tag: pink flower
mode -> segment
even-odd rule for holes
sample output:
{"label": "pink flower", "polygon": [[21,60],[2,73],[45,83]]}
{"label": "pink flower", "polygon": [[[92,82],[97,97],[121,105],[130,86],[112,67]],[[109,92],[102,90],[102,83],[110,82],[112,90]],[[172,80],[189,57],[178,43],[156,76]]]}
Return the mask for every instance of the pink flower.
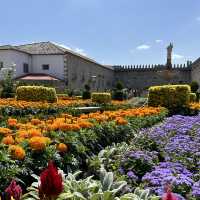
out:
{"label": "pink flower", "polygon": [[8,195],[10,200],[11,198],[12,197],[16,200],[20,200],[22,194],[22,190],[20,186],[18,185],[17,184],[15,180],[12,180],[12,181],[8,187],[7,187],[5,191]]}
{"label": "pink flower", "polygon": [[41,183],[39,187],[39,195],[42,199],[46,199],[51,198],[49,199],[56,198],[63,190],[63,183],[61,174],[58,174],[58,171],[56,167],[52,161],[50,161],[47,168],[41,173],[40,177],[40,181]]}
{"label": "pink flower", "polygon": [[171,187],[172,186],[168,185],[166,187],[166,193],[163,195],[162,200],[177,200],[179,199],[175,196],[176,195],[171,192]]}

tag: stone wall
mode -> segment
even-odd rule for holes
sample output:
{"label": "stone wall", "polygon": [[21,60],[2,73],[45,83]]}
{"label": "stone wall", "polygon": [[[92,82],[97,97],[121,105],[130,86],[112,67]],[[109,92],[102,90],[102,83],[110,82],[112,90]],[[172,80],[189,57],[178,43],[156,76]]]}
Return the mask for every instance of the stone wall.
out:
{"label": "stone wall", "polygon": [[191,75],[193,81],[197,81],[200,86],[200,58],[198,59],[192,64],[192,68]]}
{"label": "stone wall", "polygon": [[150,86],[167,84],[172,83],[170,84],[189,83],[191,82],[191,68],[190,66],[182,65],[177,65],[173,67],[170,71],[167,71],[165,66],[159,65],[154,65],[156,66],[137,67],[133,67],[121,66],[115,67],[115,82],[120,81],[128,88],[136,89],[140,90],[144,90],[150,87]]}
{"label": "stone wall", "polygon": [[89,84],[90,85],[92,90],[99,91],[103,91],[103,90],[112,88],[114,80],[114,70],[108,67],[104,66],[92,61],[87,60],[75,55],[71,54],[66,54],[65,59],[65,69],[67,76],[66,75],[67,80],[66,81],[68,85],[67,87],[70,89],[74,89],[79,90],[83,89],[85,84]]}

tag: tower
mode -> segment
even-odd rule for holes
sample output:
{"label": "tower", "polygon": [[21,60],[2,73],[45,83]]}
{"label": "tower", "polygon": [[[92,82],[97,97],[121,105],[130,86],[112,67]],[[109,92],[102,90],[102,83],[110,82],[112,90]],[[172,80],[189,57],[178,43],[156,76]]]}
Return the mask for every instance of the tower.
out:
{"label": "tower", "polygon": [[171,42],[168,47],[167,45],[167,64],[166,65],[167,69],[171,69],[172,67],[172,53],[173,45]]}

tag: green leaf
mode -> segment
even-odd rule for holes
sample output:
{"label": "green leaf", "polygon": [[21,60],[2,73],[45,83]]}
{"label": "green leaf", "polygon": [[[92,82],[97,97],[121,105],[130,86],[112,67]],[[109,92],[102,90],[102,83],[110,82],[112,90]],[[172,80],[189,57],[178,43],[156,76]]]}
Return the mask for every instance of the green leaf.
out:
{"label": "green leaf", "polygon": [[105,177],[104,177],[102,190],[105,191],[110,190],[111,187],[113,183],[113,173],[111,172],[107,172],[109,173],[106,173]]}
{"label": "green leaf", "polygon": [[58,200],[62,200],[69,199],[73,198],[73,193],[72,195],[69,191],[68,193],[63,193],[59,195]]}
{"label": "green leaf", "polygon": [[81,199],[86,200],[88,200],[79,192],[74,192],[74,196],[75,196]]}
{"label": "green leaf", "polygon": [[107,191],[103,193],[103,200],[110,200],[115,199],[113,197],[113,193],[111,191]]}

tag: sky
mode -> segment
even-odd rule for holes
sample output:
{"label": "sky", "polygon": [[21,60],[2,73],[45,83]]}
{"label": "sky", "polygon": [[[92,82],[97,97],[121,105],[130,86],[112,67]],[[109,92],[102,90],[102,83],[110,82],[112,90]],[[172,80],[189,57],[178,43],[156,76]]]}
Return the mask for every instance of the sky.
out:
{"label": "sky", "polygon": [[173,63],[183,63],[189,60],[193,61],[200,57],[200,0],[0,0],[0,45],[9,44],[20,44],[44,41],[51,41],[65,46],[77,52],[94,59],[103,64],[120,65],[143,64],[162,64],[166,63],[166,47],[172,41],[174,46],[173,53]]}

